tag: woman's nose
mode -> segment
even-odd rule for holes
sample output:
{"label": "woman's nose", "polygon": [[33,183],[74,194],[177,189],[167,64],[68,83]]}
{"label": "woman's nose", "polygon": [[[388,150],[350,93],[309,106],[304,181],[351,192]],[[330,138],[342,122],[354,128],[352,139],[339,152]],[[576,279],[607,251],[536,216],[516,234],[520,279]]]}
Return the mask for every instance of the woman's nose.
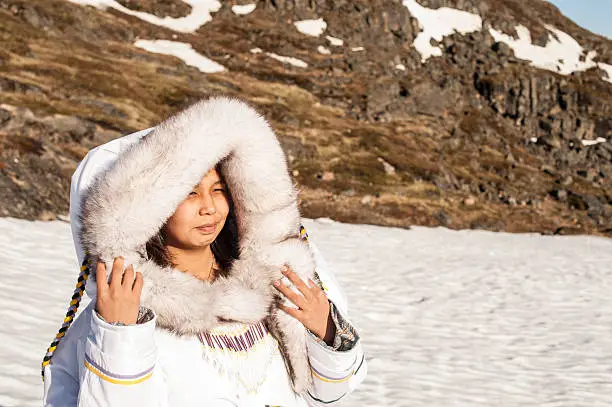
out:
{"label": "woman's nose", "polygon": [[204,194],[202,198],[202,200],[200,210],[200,215],[208,214],[212,215],[212,214],[216,213],[216,207],[213,200],[211,195],[209,194]]}

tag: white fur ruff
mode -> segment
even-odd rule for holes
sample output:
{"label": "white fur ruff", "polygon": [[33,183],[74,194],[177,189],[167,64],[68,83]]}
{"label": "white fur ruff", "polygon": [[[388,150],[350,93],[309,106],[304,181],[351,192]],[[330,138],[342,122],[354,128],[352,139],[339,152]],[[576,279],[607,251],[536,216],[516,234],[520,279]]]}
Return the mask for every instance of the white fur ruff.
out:
{"label": "white fur ruff", "polygon": [[[143,274],[145,282],[140,304],[155,310],[158,326],[181,335],[192,335],[212,329],[221,319],[251,323],[265,319],[272,334],[277,338],[296,392],[300,393],[311,387],[312,381],[306,348],[304,325],[278,308],[279,295],[272,285],[273,280],[281,278],[280,267],[286,263],[303,279],[313,278],[314,261],[306,243],[298,238],[300,217],[297,204],[297,193],[288,172],[284,154],[274,133],[264,118],[244,102],[223,97],[201,101],[166,120],[122,154],[111,168],[98,177],[84,196],[82,204],[82,240],[84,249],[93,263],[99,258],[110,265],[115,257],[122,256]],[[211,284],[172,268],[164,269],[141,257],[145,244],[161,227],[201,178],[222,159],[223,163],[221,170],[233,197],[239,233],[240,259],[234,263],[228,277],[221,277]]]}

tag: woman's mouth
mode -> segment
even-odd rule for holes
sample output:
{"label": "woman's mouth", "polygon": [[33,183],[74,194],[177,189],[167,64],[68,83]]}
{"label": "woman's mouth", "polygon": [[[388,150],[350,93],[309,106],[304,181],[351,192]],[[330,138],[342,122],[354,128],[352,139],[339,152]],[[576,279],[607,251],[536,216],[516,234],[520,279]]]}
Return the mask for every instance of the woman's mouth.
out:
{"label": "woman's mouth", "polygon": [[213,224],[206,225],[202,225],[196,228],[197,229],[202,233],[205,234],[211,234],[215,232],[217,227],[217,223],[213,223]]}

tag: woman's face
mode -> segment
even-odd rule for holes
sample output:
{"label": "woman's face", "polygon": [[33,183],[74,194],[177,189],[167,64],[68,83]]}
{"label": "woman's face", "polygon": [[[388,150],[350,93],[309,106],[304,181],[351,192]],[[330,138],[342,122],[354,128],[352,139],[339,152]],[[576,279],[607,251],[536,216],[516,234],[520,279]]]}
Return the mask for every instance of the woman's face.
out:
{"label": "woman's face", "polygon": [[184,200],[180,203],[175,212],[168,220],[165,228],[166,244],[172,246],[183,249],[192,249],[209,245],[214,241],[222,229],[224,225],[229,212],[229,200],[226,187],[215,168],[205,175]]}

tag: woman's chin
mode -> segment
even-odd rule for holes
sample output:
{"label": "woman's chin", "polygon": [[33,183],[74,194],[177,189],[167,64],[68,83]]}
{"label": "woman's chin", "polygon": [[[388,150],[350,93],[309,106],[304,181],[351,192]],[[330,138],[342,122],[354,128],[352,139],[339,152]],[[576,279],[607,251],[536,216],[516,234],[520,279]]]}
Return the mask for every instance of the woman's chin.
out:
{"label": "woman's chin", "polygon": [[214,238],[209,238],[211,239],[201,239],[191,242],[191,246],[195,249],[202,248],[204,248],[208,246],[214,242]]}
{"label": "woman's chin", "polygon": [[217,236],[217,232],[212,234],[200,234],[192,237],[188,243],[188,245],[194,248],[195,249],[199,248],[203,248],[213,243]]}

